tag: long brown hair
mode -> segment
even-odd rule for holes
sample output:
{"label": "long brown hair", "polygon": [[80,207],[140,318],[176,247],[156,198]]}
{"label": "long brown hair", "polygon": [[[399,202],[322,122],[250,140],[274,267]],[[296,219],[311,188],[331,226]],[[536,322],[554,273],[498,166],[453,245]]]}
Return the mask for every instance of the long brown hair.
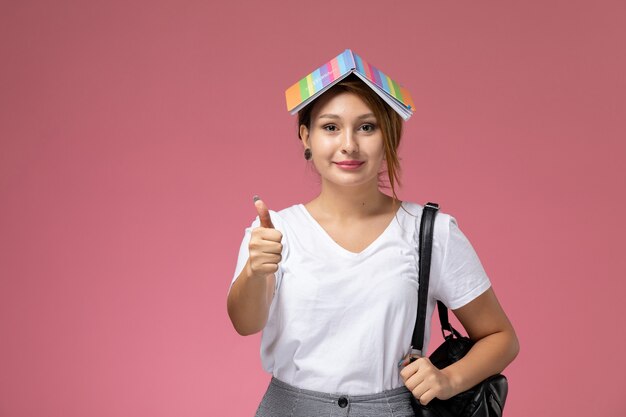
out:
{"label": "long brown hair", "polygon": [[[334,93],[347,92],[355,94],[361,98],[372,111],[380,127],[383,139],[386,164],[387,168],[386,172],[392,192],[393,200],[398,200],[395,189],[396,184],[401,187],[401,183],[400,179],[401,169],[397,152],[401,139],[403,128],[403,118],[385,102],[368,86],[356,76],[352,74],[332,87],[323,94]],[[298,112],[298,136],[301,140],[299,129],[301,125],[305,125],[310,132],[311,116],[319,100],[317,99]],[[385,188],[384,184],[379,175],[379,186]]]}

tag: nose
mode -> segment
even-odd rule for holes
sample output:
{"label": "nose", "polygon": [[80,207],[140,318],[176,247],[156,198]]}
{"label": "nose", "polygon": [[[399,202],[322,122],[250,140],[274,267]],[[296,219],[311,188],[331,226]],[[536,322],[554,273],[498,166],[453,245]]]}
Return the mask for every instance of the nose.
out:
{"label": "nose", "polygon": [[353,134],[350,130],[346,130],[345,133],[342,138],[341,149],[342,147],[342,153],[346,153],[348,154],[353,153],[358,151],[358,145]]}

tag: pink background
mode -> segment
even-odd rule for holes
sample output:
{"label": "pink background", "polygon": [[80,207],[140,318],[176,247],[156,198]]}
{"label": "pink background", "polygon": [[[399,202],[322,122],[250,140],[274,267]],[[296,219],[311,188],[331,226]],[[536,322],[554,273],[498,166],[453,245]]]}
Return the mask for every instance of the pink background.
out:
{"label": "pink background", "polygon": [[151,1],[84,2],[8,1],[0,3],[0,416],[253,416],[270,378],[259,365],[259,334],[243,338],[234,331],[226,313],[226,296],[244,229],[256,216],[251,197],[259,193],[274,211],[315,197],[319,182],[304,163],[293,117],[285,110],[284,89],[349,46],[408,88],[418,109],[407,125],[401,152],[404,174],[400,198],[420,202],[435,201],[456,218],[477,251],[521,339],[521,354],[505,373],[511,382],[506,416],[626,415],[626,360],[624,356],[624,243],[626,97],[625,8],[623,1],[426,2],[406,1],[261,2]]}

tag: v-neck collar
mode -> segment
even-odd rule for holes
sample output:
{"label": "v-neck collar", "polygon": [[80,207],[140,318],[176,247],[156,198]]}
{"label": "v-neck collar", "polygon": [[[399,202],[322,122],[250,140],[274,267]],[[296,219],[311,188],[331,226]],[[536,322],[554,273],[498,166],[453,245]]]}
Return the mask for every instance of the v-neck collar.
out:
{"label": "v-neck collar", "polygon": [[343,255],[352,258],[356,258],[364,256],[373,250],[383,239],[389,232],[393,225],[397,221],[397,217],[402,209],[403,202],[401,202],[400,206],[387,226],[379,235],[379,236],[360,252],[352,252],[337,243],[310,213],[303,203],[298,204],[298,206],[316,229],[318,230],[323,237]]}

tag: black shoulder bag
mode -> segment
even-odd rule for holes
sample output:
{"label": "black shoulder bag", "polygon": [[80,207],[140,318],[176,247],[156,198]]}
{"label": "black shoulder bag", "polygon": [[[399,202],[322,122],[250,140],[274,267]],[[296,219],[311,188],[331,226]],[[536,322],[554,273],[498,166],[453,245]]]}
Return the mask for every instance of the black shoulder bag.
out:
{"label": "black shoulder bag", "polygon": [[[501,373],[488,378],[470,389],[447,400],[433,399],[426,407],[412,396],[412,403],[416,417],[501,417],[508,390],[507,378]],[[428,202],[424,207],[420,224],[419,243],[419,285],[417,315],[412,341],[412,355],[421,355],[423,349],[426,313],[434,227],[434,221],[439,207],[437,203]],[[438,299],[437,304],[442,331],[445,341],[430,355],[429,359],[437,368],[442,369],[462,358],[470,349],[474,343],[467,337],[463,336],[450,325],[448,318],[448,308]],[[412,356],[411,363],[418,358]]]}

